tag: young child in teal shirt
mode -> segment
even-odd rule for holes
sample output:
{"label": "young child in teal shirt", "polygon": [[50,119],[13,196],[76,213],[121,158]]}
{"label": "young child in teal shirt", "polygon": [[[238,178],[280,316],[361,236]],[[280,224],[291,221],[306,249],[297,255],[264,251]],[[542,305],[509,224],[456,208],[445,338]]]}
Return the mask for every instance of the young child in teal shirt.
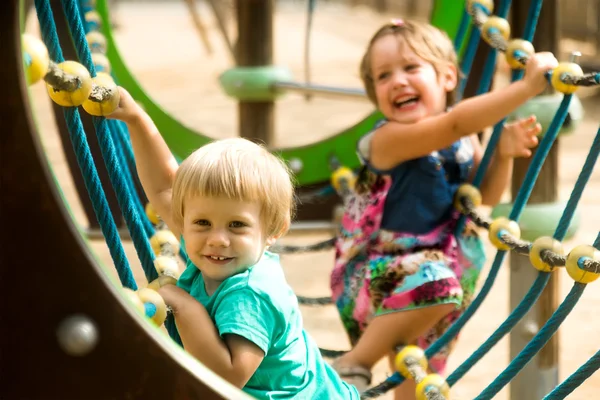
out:
{"label": "young child in teal shirt", "polygon": [[304,330],[296,296],[286,281],[278,256],[266,249],[288,231],[294,208],[294,191],[288,168],[282,161],[261,146],[242,138],[219,140],[206,145],[195,151],[179,166],[149,116],[141,109],[124,89],[120,88],[120,106],[110,117],[124,121],[128,126],[135,155],[137,171],[148,199],[172,232],[180,239],[190,260],[176,285],[166,285],[158,289],[166,304],[172,308],[177,328],[185,350],[219,375],[248,394],[259,399],[359,399],[358,390],[340,379],[338,375],[323,359],[317,346]]}

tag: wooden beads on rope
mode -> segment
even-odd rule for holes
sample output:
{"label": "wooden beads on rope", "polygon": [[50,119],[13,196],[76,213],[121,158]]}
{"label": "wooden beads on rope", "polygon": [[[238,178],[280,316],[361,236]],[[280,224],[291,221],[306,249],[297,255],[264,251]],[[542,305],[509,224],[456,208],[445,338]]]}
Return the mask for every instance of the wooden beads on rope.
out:
{"label": "wooden beads on rope", "polygon": [[99,72],[92,80],[95,89],[100,92],[98,97],[94,96],[94,93],[87,97],[82,104],[85,111],[91,115],[98,116],[104,116],[109,115],[117,109],[120,101],[120,95],[116,84],[111,76],[105,73]]}
{"label": "wooden beads on rope", "polygon": [[86,34],[86,40],[91,52],[106,53],[107,46],[107,42],[106,38],[103,34],[98,31],[91,31]]}
{"label": "wooden beads on rope", "polygon": [[[450,387],[442,376],[436,373],[427,375],[416,385],[416,400],[431,400],[429,399],[434,398],[440,399],[440,395],[444,399],[450,399]],[[435,397],[428,394],[435,393]]]}
{"label": "wooden beads on rope", "polygon": [[491,16],[483,23],[481,33],[483,39],[489,44],[493,44],[493,38],[494,34],[500,34],[506,42],[510,37],[511,29],[510,25],[506,19],[499,17],[495,16]]}
{"label": "wooden beads on rope", "polygon": [[587,284],[596,280],[600,275],[600,271],[598,272],[587,271],[584,267],[583,263],[587,260],[592,260],[600,263],[600,251],[594,247],[589,245],[578,245],[571,250],[567,257],[565,267],[570,277],[577,282]]}
{"label": "wooden beads on rope", "polygon": [[501,234],[508,233],[516,239],[520,239],[521,233],[520,228],[517,222],[504,217],[497,218],[490,224],[488,233],[490,242],[494,245],[497,249],[507,251],[511,249],[509,245],[502,241]]}
{"label": "wooden beads on rope", "polygon": [[416,385],[416,400],[425,400],[436,399],[440,400],[449,399],[450,391],[449,386],[443,377],[437,374],[428,374],[428,361],[424,351],[419,346],[409,345],[402,348],[397,354],[395,360],[395,369],[406,379],[411,379],[415,381]]}
{"label": "wooden beads on rope", "polygon": [[165,229],[161,229],[156,231],[154,235],[150,239],[150,244],[154,252],[157,256],[165,253],[165,250],[172,254],[178,254],[180,247],[179,242],[173,233],[169,230]]}
{"label": "wooden beads on rope", "polygon": [[43,79],[48,71],[50,61],[47,48],[41,40],[29,34],[26,33],[22,35],[22,44],[25,68],[25,74],[28,85],[34,84]]}
{"label": "wooden beads on rope", "polygon": [[508,42],[506,51],[505,52],[505,57],[507,62],[511,68],[516,70],[525,68],[525,65],[518,59],[525,57],[527,58],[531,56],[535,53],[535,49],[531,42],[521,39],[513,39]]}
{"label": "wooden beads on rope", "polygon": [[573,62],[562,62],[554,69],[552,74],[551,81],[552,86],[558,91],[564,94],[571,94],[578,90],[578,85],[569,84],[564,82],[563,80],[566,75],[577,77],[583,76],[584,74],[582,68],[577,64]]}
{"label": "wooden beads on rope", "polygon": [[356,177],[353,171],[349,167],[339,166],[331,175],[331,183],[335,190],[339,193],[349,190],[353,190],[355,186],[356,181]]}
{"label": "wooden beads on rope", "polygon": [[462,213],[466,213],[467,211],[464,206],[462,201],[466,198],[469,199],[473,207],[477,207],[481,206],[482,202],[482,197],[480,192],[478,188],[470,184],[461,184],[458,188],[456,193],[454,197],[454,207]]}
{"label": "wooden beads on rope", "polygon": [[147,288],[141,288],[137,292],[127,288],[123,288],[125,294],[136,310],[148,318],[157,326],[163,325],[167,315],[167,308],[162,296],[154,290]]}
{"label": "wooden beads on rope", "polygon": [[146,215],[151,223],[154,225],[158,225],[160,221],[160,217],[150,202],[148,202],[145,207],[145,211]]}
{"label": "wooden beads on rope", "polygon": [[395,367],[398,373],[402,375],[406,379],[415,379],[414,374],[414,366],[417,365],[424,371],[426,371],[428,367],[428,362],[424,352],[420,347],[412,345],[404,346],[397,354],[395,358]]}
{"label": "wooden beads on rope", "polygon": [[532,244],[529,254],[531,264],[538,270],[544,272],[552,272],[556,267],[544,261],[541,255],[542,251],[550,251],[560,256],[564,256],[564,250],[561,242],[551,237],[544,236],[536,239]]}
{"label": "wooden beads on rope", "polygon": [[93,82],[89,72],[82,64],[74,61],[64,61],[64,62],[57,64],[56,67],[65,74],[74,79],[75,83],[75,87],[72,91],[71,88],[58,88],[59,85],[47,83],[47,91],[51,99],[57,104],[64,107],[76,107],[81,105],[88,98],[92,91],[92,86]]}
{"label": "wooden beads on rope", "polygon": [[467,9],[471,14],[474,13],[474,7],[478,7],[484,11],[487,15],[491,15],[493,13],[494,9],[494,4],[493,0],[467,0]]}

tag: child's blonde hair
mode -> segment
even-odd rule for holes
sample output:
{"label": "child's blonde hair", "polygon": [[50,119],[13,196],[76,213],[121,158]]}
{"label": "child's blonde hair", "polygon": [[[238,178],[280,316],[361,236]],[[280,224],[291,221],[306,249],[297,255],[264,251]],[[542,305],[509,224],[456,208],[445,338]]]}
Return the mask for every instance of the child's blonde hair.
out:
{"label": "child's blonde hair", "polygon": [[185,209],[185,201],[187,197],[201,196],[216,197],[220,196],[243,201],[261,203],[261,221],[265,224],[267,236],[282,236],[288,229],[295,210],[294,189],[289,169],[285,163],[262,146],[243,138],[233,138],[215,141],[201,147],[184,160],[177,172],[173,186],[172,201],[173,219],[178,226],[182,228]]}
{"label": "child's blonde hair", "polygon": [[[377,104],[374,83],[372,75],[371,52],[374,43],[382,37],[389,35],[393,35],[398,38],[402,38],[415,53],[419,57],[433,65],[438,75],[444,72],[449,63],[455,66],[459,76],[461,75],[455,50],[452,42],[446,33],[427,23],[416,21],[396,20],[382,26],[372,37],[363,56],[360,66],[360,75],[368,97],[377,107]],[[448,93],[446,103],[447,107],[453,105],[456,100],[456,89]]]}

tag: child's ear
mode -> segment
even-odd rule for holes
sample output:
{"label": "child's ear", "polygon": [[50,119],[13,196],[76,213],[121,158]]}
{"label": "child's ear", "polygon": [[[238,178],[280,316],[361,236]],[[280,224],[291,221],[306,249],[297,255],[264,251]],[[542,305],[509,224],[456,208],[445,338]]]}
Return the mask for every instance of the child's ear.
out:
{"label": "child's ear", "polygon": [[452,64],[448,64],[444,71],[442,75],[443,81],[443,85],[446,92],[452,92],[456,87],[458,83],[458,72],[456,66]]}

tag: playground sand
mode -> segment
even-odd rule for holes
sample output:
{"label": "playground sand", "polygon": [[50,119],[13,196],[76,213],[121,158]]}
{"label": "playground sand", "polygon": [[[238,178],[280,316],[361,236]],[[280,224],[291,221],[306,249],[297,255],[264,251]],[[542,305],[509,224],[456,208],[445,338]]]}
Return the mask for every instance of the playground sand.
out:
{"label": "playground sand", "polygon": [[[207,54],[183,2],[153,3],[119,3],[113,14],[117,24],[116,39],[127,64],[146,91],[163,109],[189,127],[214,138],[236,136],[238,123],[236,102],[224,95],[218,84],[218,75],[232,64],[214,21],[202,2],[200,11],[215,52]],[[377,14],[366,8],[351,8],[341,5],[323,3],[318,6],[313,24],[311,56],[311,78],[314,83],[360,88],[357,65],[367,40],[376,27],[392,16]],[[303,145],[322,139],[355,123],[373,109],[367,101],[313,97],[309,102],[299,95],[290,94],[277,103],[275,145],[288,147]],[[559,331],[560,364],[559,375],[561,382],[600,348],[600,320],[594,318],[596,305],[600,302],[599,282],[594,282]],[[479,310],[466,326],[451,358],[448,370],[451,371],[470,355],[497,327],[509,313],[509,263],[505,261],[492,291]],[[77,197],[56,129],[49,99],[42,83],[31,88],[32,106],[46,154],[69,204],[77,224],[87,227],[87,220]],[[586,110],[586,117],[575,134],[560,139],[560,200],[567,199],[583,163],[600,119],[600,112],[593,109],[598,103],[594,90],[584,89],[579,92]],[[275,20],[274,62],[289,67],[297,81],[303,81],[304,28],[306,19],[304,2],[291,2],[278,8]],[[328,279],[333,260],[333,251],[283,256],[283,264],[290,283],[298,294],[308,296],[325,296],[329,294]],[[453,399],[472,399],[496,377],[509,362],[508,338],[504,338],[453,389]],[[334,307],[302,307],[306,328],[321,347],[344,349],[348,344]],[[575,237],[564,244],[567,250],[578,244],[593,242],[600,228],[600,175],[595,171],[580,203],[581,225]],[[569,397],[573,399],[594,399],[600,387],[600,374],[596,373]],[[331,232],[306,231],[289,234],[285,243],[310,243],[329,237]],[[110,274],[115,271],[104,241],[92,240],[89,245]],[[131,241],[125,241],[124,245],[139,283],[146,282]],[[560,300],[564,298],[572,286],[572,280],[560,270]],[[375,383],[385,379],[388,373],[387,361],[383,361],[375,367]],[[36,16],[28,19],[28,31],[38,32]],[[506,387],[496,398],[509,399]],[[486,244],[490,260],[495,252]],[[488,262],[482,277],[487,276]],[[392,399],[388,393],[381,399]],[[506,79],[500,74],[498,83]]]}

